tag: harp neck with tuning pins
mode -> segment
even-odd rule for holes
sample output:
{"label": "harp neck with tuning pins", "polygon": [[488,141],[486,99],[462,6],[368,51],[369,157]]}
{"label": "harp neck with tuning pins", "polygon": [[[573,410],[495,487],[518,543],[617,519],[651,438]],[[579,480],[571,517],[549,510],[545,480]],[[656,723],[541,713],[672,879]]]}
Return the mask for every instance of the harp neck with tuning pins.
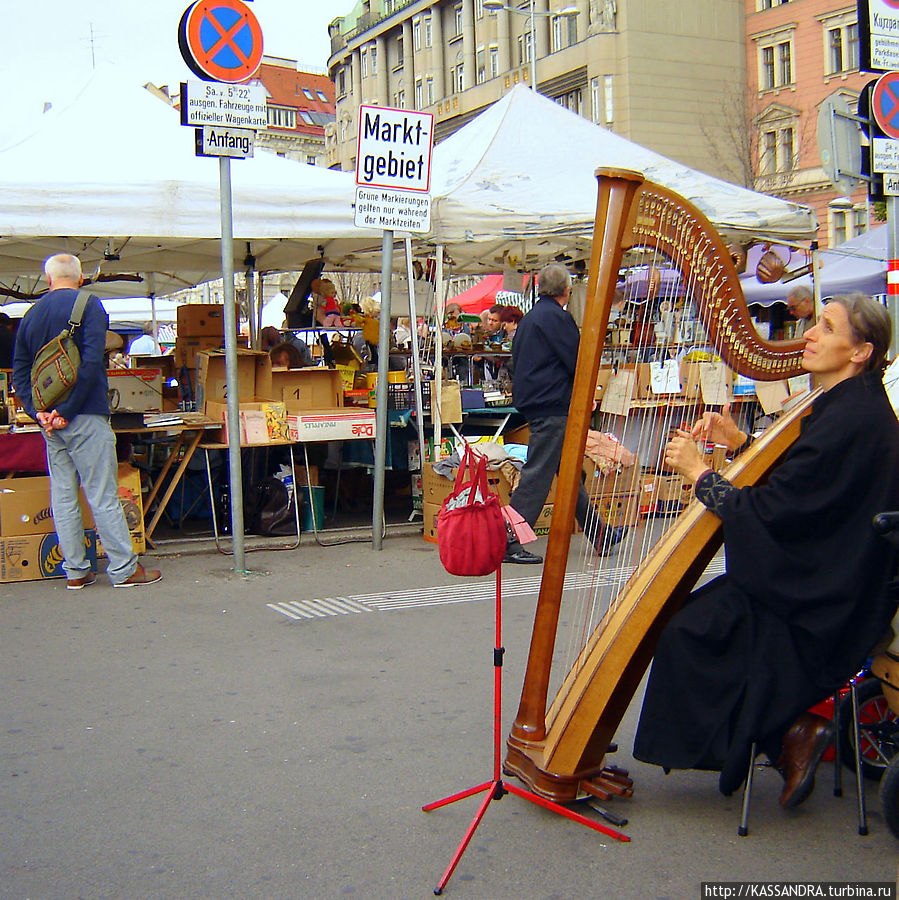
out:
{"label": "harp neck with tuning pins", "polygon": [[[604,343],[624,252],[636,248],[680,275],[681,299],[691,303],[704,334],[707,352],[736,372],[759,381],[776,381],[800,375],[803,341],[770,341],[760,337],[749,315],[731,255],[721,237],[700,211],[664,187],[648,183],[638,173],[600,169],[592,254],[580,346],[541,585],[519,710],[507,743],[506,772],[518,776],[536,793],[557,801],[570,801],[586,792],[602,797],[631,792],[626,773],[604,764],[606,751],[649,663],[660,630],[694,586],[720,545],[720,522],[695,501],[666,526],[641,524],[629,529],[610,579],[601,577],[597,568],[604,560],[591,558],[577,589],[583,595],[565,615],[566,628],[578,637],[562,660],[557,633],[570,562],[572,530],[600,364],[613,351]],[[740,486],[763,480],[798,436],[799,420],[807,410],[807,401],[785,415],[727,469],[727,477]],[[658,472],[662,463],[657,449],[641,448],[636,456]],[[700,411],[671,404],[677,424]],[[608,430],[619,431],[627,427],[619,414]],[[675,355],[672,348],[653,346],[652,353]],[[605,586],[607,597],[598,597],[597,584]],[[635,562],[631,574],[622,559]]]}

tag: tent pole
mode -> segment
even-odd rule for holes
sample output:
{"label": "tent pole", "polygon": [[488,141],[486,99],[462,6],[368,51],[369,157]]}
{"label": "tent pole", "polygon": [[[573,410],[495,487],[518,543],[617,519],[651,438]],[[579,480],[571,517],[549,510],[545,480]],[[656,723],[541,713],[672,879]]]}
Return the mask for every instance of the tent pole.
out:
{"label": "tent pole", "polygon": [[[237,354],[236,350],[237,336],[235,309],[233,235],[230,159],[226,157],[219,157],[220,188],[221,236],[221,254],[224,300],[226,372],[228,384],[237,386],[238,382]],[[240,452],[239,397],[236,390],[228,390],[227,397],[228,444],[233,559],[235,572],[245,571],[244,546],[243,490]]]}
{"label": "tent pole", "polygon": [[424,452],[425,444],[422,397],[421,365],[418,339],[417,312],[415,297],[415,283],[413,267],[411,238],[407,237],[405,243],[407,277],[409,292],[409,303],[410,327],[412,347],[413,381],[416,400],[416,424],[419,440],[420,454]]}
{"label": "tent pole", "polygon": [[162,350],[158,335],[158,326],[156,304],[155,273],[151,272],[147,274],[148,284],[148,293],[151,304],[151,314],[152,336],[156,344],[159,353],[161,354]]}
{"label": "tent pole", "polygon": [[[441,406],[442,398],[443,366],[442,360],[443,340],[443,326],[445,311],[443,265],[443,245],[439,243],[436,247],[435,296],[436,316],[435,351],[435,359],[433,381],[436,389],[432,390],[431,414],[434,444],[434,461],[439,460],[442,434]],[[422,462],[426,459],[426,446],[422,445]]]}
{"label": "tent pole", "polygon": [[382,240],[381,299],[379,318],[379,338],[378,375],[376,391],[376,425],[374,467],[372,535],[374,550],[382,550],[382,538],[387,439],[388,439],[388,418],[387,414],[388,396],[387,374],[389,364],[391,321],[391,293],[393,242],[393,232],[385,229]]}

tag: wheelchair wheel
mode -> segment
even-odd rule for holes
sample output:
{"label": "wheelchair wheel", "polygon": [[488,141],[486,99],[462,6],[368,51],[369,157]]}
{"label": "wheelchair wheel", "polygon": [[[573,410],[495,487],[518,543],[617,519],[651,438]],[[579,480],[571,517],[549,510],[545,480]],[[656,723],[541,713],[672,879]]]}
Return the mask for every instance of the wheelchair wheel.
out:
{"label": "wheelchair wheel", "polygon": [[896,755],[885,768],[879,790],[879,794],[884,818],[891,832],[895,837],[899,838],[899,755]]}
{"label": "wheelchair wheel", "polygon": [[[877,678],[869,678],[857,684],[859,711],[859,730],[861,746],[861,766],[864,777],[877,781],[881,779],[888,765],[899,753],[899,719],[891,710],[883,694],[882,686]],[[838,736],[842,763],[854,771],[855,744],[853,724],[851,695],[847,692],[840,702],[838,710]]]}

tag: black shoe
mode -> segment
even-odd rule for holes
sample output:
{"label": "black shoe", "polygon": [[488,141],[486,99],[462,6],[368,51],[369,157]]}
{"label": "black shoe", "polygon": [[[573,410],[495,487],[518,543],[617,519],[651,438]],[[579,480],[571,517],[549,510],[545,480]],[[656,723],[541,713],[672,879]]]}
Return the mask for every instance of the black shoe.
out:
{"label": "black shoe", "polygon": [[626,526],[617,526],[604,529],[599,544],[596,548],[596,554],[601,557],[607,557],[613,554],[628,530]]}
{"label": "black shoe", "polygon": [[543,557],[532,553],[522,548],[512,551],[507,551],[503,560],[504,563],[526,564],[541,564],[543,561]]}

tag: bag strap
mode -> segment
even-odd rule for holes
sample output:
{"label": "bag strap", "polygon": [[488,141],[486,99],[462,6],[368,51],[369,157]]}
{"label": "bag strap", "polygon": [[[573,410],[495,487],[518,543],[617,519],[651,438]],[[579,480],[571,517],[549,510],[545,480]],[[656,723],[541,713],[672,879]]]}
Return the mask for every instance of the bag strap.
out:
{"label": "bag strap", "polygon": [[78,290],[69,321],[70,333],[74,334],[75,330],[80,326],[86,305],[91,295],[86,290]]}

